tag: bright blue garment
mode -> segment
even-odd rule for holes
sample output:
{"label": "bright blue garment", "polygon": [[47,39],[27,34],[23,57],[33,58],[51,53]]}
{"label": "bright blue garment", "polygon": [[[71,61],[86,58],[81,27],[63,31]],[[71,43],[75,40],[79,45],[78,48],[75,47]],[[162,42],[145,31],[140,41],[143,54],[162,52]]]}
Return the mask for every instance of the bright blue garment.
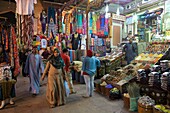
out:
{"label": "bright blue garment", "polygon": [[91,76],[92,76],[96,73],[97,67],[100,67],[100,60],[96,58],[94,56],[92,57],[86,57],[84,58],[82,68],[83,72],[85,72],[89,74]]}

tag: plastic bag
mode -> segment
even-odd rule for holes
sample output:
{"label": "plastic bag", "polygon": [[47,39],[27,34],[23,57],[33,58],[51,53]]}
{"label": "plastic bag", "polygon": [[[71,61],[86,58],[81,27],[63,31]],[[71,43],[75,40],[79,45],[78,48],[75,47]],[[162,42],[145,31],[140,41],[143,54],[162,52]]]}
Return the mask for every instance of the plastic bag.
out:
{"label": "plastic bag", "polygon": [[138,109],[138,103],[137,105],[138,98],[130,98],[130,111],[137,111]]}
{"label": "plastic bag", "polygon": [[66,97],[68,97],[70,93],[70,91],[67,81],[64,81],[64,85],[66,93]]}

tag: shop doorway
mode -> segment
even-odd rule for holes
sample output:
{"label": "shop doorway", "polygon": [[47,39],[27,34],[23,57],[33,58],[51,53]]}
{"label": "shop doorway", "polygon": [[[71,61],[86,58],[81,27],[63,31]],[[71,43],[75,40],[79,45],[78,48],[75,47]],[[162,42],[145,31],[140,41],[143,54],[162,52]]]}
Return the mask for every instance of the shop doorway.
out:
{"label": "shop doorway", "polygon": [[121,34],[120,33],[121,29],[120,31],[121,27],[119,26],[114,25],[113,28],[113,46],[117,46],[118,43],[120,43],[120,36]]}
{"label": "shop doorway", "polygon": [[113,47],[118,45],[117,44],[122,42],[122,24],[121,23],[117,23],[113,22],[112,27],[112,33],[111,44],[111,48],[115,48]]}

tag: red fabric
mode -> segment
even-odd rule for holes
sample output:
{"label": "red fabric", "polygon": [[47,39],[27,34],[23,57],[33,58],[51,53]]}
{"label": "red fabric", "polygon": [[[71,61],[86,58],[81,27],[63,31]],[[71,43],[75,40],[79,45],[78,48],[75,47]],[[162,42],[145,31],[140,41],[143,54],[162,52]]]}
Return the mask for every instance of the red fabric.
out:
{"label": "red fabric", "polygon": [[88,73],[84,72],[83,71],[83,75],[90,75]]}
{"label": "red fabric", "polygon": [[65,71],[67,72],[71,71],[69,70],[70,62],[70,57],[67,55],[63,53],[61,53],[61,56],[64,61],[65,65]]}
{"label": "red fabric", "polygon": [[90,50],[87,51],[87,56],[90,57],[92,57],[93,56],[93,52]]}

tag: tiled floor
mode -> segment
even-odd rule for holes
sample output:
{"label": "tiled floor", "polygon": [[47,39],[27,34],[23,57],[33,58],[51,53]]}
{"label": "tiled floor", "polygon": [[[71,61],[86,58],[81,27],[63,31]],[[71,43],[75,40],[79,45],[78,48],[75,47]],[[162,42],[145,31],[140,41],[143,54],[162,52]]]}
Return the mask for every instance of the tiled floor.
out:
{"label": "tiled floor", "polygon": [[76,84],[75,87],[77,94],[71,95],[67,98],[67,104],[63,106],[54,108],[49,108],[49,106],[47,102],[45,97],[46,87],[46,81],[42,83],[41,82],[42,86],[40,89],[40,93],[38,96],[34,97],[28,92],[29,86],[29,79],[26,77],[24,77],[20,76],[19,78],[18,76],[18,81],[16,85],[16,90],[17,96],[15,99],[15,105],[6,105],[6,107],[4,109],[0,110],[0,113],[129,113],[128,110],[123,107],[123,101],[121,100],[117,100],[111,101],[107,98],[97,93],[94,93],[94,96],[91,98],[86,98],[88,99],[82,98],[82,96],[85,92],[85,85],[83,84]]}

